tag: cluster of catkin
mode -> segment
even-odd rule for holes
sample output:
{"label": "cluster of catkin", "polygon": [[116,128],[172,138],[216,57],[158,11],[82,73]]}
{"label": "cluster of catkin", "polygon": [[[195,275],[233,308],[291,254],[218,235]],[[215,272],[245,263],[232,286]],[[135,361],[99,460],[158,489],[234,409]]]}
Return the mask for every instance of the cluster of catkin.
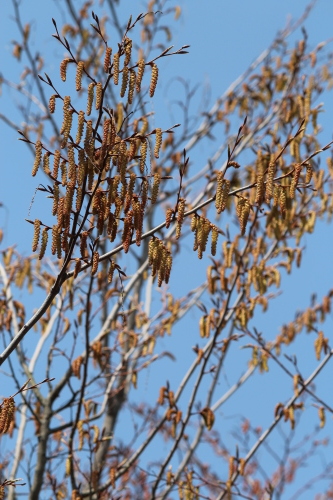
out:
{"label": "cluster of catkin", "polygon": [[196,251],[197,249],[199,259],[202,259],[203,253],[206,249],[208,241],[209,234],[211,233],[211,253],[214,257],[216,254],[218,235],[218,228],[207,219],[196,214],[194,214],[191,220],[191,229],[194,234],[194,245],[193,250]]}
{"label": "cluster of catkin", "polygon": [[[68,56],[60,63],[60,74],[62,81],[66,81],[69,63],[76,67],[75,88],[78,93],[83,90],[83,78],[87,79],[87,95],[86,110],[76,111],[69,96],[62,97],[58,94],[53,94],[49,101],[49,111],[54,114],[57,101],[62,101],[63,118],[60,132],[62,136],[61,147],[52,153],[45,149],[41,141],[37,140],[35,146],[35,159],[31,175],[35,176],[41,164],[44,171],[53,181],[53,198],[52,215],[58,219],[52,227],[46,226],[37,218],[34,223],[33,252],[39,247],[39,259],[45,255],[50,232],[52,236],[51,253],[60,258],[69,251],[72,232],[70,225],[74,214],[80,213],[84,202],[90,202],[92,218],[91,225],[100,236],[105,231],[111,242],[114,241],[119,230],[119,223],[123,220],[122,240],[124,251],[127,252],[134,236],[136,244],[140,246],[145,209],[148,199],[153,204],[157,202],[161,178],[159,173],[154,173],[152,185],[144,175],[148,148],[148,141],[146,136],[148,121],[143,117],[136,121],[136,126],[141,119],[142,125],[131,137],[124,140],[119,136],[124,119],[123,112],[124,106],[121,102],[114,113],[112,109],[103,121],[102,132],[99,136],[91,116],[93,106],[98,112],[100,122],[102,117],[106,86],[111,84],[118,85],[121,79],[120,97],[123,98],[127,91],[127,104],[132,104],[135,91],[140,92],[145,69],[147,65],[151,65],[151,75],[149,91],[150,98],[154,95],[158,78],[158,69],[156,63],[146,63],[142,57],[136,64],[132,64],[132,40],[125,36],[117,52],[112,55],[112,48],[106,47],[103,68],[108,77],[104,85],[91,79],[83,61],[76,61]],[[89,261],[89,254],[87,245],[89,233],[85,230],[80,236],[80,258],[76,259],[75,274],[79,273],[81,266],[81,260]],[[155,137],[154,157],[158,159],[162,141],[162,128],[156,128],[152,133]],[[99,258],[98,252],[94,251],[91,257],[92,274],[97,273]],[[116,167],[116,175],[109,177],[110,166]],[[133,167],[138,162],[140,177],[135,174]],[[53,156],[53,167],[49,164]]]}
{"label": "cluster of catkin", "polygon": [[164,243],[156,237],[154,237],[149,241],[148,252],[148,261],[150,266],[152,266],[152,276],[158,276],[158,286],[160,287],[163,281],[167,284],[169,281],[171,271],[172,263],[172,256],[170,251],[166,247]]}

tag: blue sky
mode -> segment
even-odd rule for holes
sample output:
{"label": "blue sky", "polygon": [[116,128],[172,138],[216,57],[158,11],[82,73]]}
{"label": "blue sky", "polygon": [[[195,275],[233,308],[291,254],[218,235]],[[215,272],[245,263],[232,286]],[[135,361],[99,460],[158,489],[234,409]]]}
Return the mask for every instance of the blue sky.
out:
{"label": "blue sky", "polygon": [[[210,0],[206,2],[199,0],[179,0],[179,4],[182,8],[182,16],[175,26],[175,34],[172,42],[176,48],[188,43],[191,47],[188,55],[168,58],[161,65],[161,71],[169,76],[161,80],[156,101],[152,106],[156,122],[167,127],[179,120],[177,108],[169,105],[179,91],[176,83],[169,84],[169,79],[181,73],[193,85],[200,84],[192,111],[208,109],[213,105],[214,101],[248,66],[272,41],[277,31],[285,26],[288,16],[298,17],[302,13],[308,2],[301,0],[294,2],[287,0]],[[32,158],[24,144],[17,140],[18,134],[0,122],[2,149],[6,150],[2,155],[0,193],[0,200],[3,204],[0,213],[0,225],[7,232],[1,247],[17,244],[20,251],[29,255],[31,246],[31,226],[25,222],[36,186],[36,180],[30,177]],[[259,318],[257,324],[274,336],[282,321],[292,320],[294,310],[308,305],[311,293],[315,291],[320,298],[332,285],[333,267],[331,253],[333,240],[331,227],[321,222],[315,234],[307,236],[302,268],[285,279],[282,285],[283,295],[271,305],[268,314]],[[62,23],[62,14],[56,2],[39,0],[22,1],[22,10],[25,23],[32,21],[32,39],[42,53],[46,52],[50,59],[46,71],[50,74],[57,74],[59,62],[63,54],[51,35],[54,31],[50,17],[56,18],[60,27]],[[1,71],[8,80],[17,81],[23,68],[11,56],[12,46],[11,41],[16,38],[15,25],[11,19],[12,13],[11,2],[7,1],[2,7],[0,42],[2,57]],[[322,41],[332,38],[333,0],[319,0],[306,24],[310,46],[315,46]],[[239,397],[223,410],[227,413],[241,414],[244,403],[255,421],[258,412],[267,412],[264,421],[267,426],[272,418],[272,407],[258,407],[258,400],[253,404],[244,391],[239,393]],[[320,137],[323,145],[332,140],[333,122],[333,93],[325,96],[325,114],[322,118],[324,130]],[[15,121],[18,115],[12,103],[17,101],[16,92],[3,89],[3,95],[0,99],[0,112]],[[273,369],[271,375],[260,379],[261,392],[273,385],[281,400],[289,394],[274,378],[280,374]],[[144,10],[142,2],[123,1],[123,20]],[[330,366],[318,380],[318,387],[330,399],[332,370]],[[207,144],[196,151],[195,163],[200,166],[209,155],[211,145]],[[315,367],[314,358],[300,360],[306,375]],[[40,202],[36,201],[31,210],[30,219],[35,217]],[[229,381],[228,365],[221,386],[227,388]],[[303,483],[304,478],[297,477],[295,489]],[[314,470],[320,472],[321,464],[319,460],[314,465]],[[325,334],[330,337],[332,324],[331,320]],[[313,498],[313,491],[304,494],[303,498]],[[166,349],[171,345],[169,339],[164,339]],[[295,346],[303,347],[301,338]],[[254,391],[257,378],[252,381]],[[184,280],[184,288],[190,283]],[[328,429],[332,431],[331,421]],[[179,374],[174,373],[176,380]]]}

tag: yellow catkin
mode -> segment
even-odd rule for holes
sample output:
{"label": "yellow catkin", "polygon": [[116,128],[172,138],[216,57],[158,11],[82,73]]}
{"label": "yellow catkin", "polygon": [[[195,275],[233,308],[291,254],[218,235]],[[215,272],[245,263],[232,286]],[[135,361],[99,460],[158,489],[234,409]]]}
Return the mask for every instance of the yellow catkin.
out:
{"label": "yellow catkin", "polygon": [[151,76],[150,85],[149,94],[151,98],[153,97],[156,89],[158,77],[158,68],[156,64],[154,62],[152,65]]}
{"label": "yellow catkin", "polygon": [[140,173],[142,174],[144,173],[145,165],[147,154],[147,141],[145,140],[141,142],[140,151]]}
{"label": "yellow catkin", "polygon": [[51,96],[49,100],[49,104],[48,105],[50,113],[53,114],[55,111],[56,99],[56,95],[55,94],[51,95]]}
{"label": "yellow catkin", "polygon": [[283,218],[285,217],[286,211],[286,191],[281,186],[279,200],[280,210]]}
{"label": "yellow catkin", "polygon": [[306,168],[306,172],[305,183],[308,184],[311,182],[312,177],[313,173],[313,169],[311,165],[307,165]]}
{"label": "yellow catkin", "polygon": [[64,58],[60,65],[60,74],[62,81],[66,82],[66,76],[68,63],[72,61],[72,59],[68,58]]}
{"label": "yellow catkin", "polygon": [[162,141],[162,132],[161,128],[156,128],[155,135],[155,141],[154,154],[155,158],[159,158],[159,152],[161,147]]}
{"label": "yellow catkin", "polygon": [[151,197],[151,203],[154,204],[156,203],[159,191],[160,181],[161,180],[160,175],[157,171],[154,175],[154,179],[152,188]]}
{"label": "yellow catkin", "polygon": [[77,65],[76,72],[76,76],[75,80],[76,86],[76,91],[80,91],[81,89],[82,83],[82,79],[84,68],[84,63],[83,61],[79,61]]}
{"label": "yellow catkin", "polygon": [[61,154],[59,150],[55,150],[54,154],[53,163],[53,168],[52,175],[54,179],[57,179],[58,175],[59,168],[60,162]]}
{"label": "yellow catkin", "polygon": [[120,95],[123,98],[125,94],[127,88],[129,76],[129,70],[127,66],[124,66],[122,73],[122,79]]}
{"label": "yellow catkin", "polygon": [[[172,208],[168,208],[166,211],[166,223],[165,227],[168,229],[170,226],[174,212]],[[193,218],[192,219],[193,221]]]}
{"label": "yellow catkin", "polygon": [[78,125],[76,137],[75,142],[76,140],[76,144],[79,144],[81,141],[83,133],[84,125],[84,120],[85,116],[84,115],[84,111],[80,110],[78,116]]}
{"label": "yellow catkin", "polygon": [[98,82],[96,86],[96,101],[95,106],[96,110],[99,110],[101,108],[103,95],[103,87],[101,82]]}
{"label": "yellow catkin", "polygon": [[66,162],[67,161],[63,160],[60,165],[61,175],[62,182],[62,186],[65,186],[67,183],[67,167]]}
{"label": "yellow catkin", "polygon": [[47,228],[44,228],[43,233],[42,231],[42,236],[40,252],[38,258],[40,260],[44,257],[47,245],[48,239],[48,233]]}
{"label": "yellow catkin", "polygon": [[35,146],[35,160],[33,166],[32,172],[32,176],[34,176],[36,175],[42,159],[42,144],[40,140],[37,140]]}
{"label": "yellow catkin", "polygon": [[34,222],[34,230],[32,246],[32,251],[35,252],[37,248],[39,240],[40,232],[41,221],[37,219]]}
{"label": "yellow catkin", "polygon": [[182,225],[184,220],[185,206],[186,203],[185,198],[179,198],[178,206],[177,219],[176,235],[176,239],[180,239]]}
{"label": "yellow catkin", "polygon": [[87,97],[87,103],[86,112],[87,116],[90,116],[92,110],[92,106],[94,98],[94,89],[95,85],[94,83],[90,83],[88,86]]}
{"label": "yellow catkin", "polygon": [[126,37],[124,41],[124,51],[125,53],[124,66],[126,66],[130,63],[132,47],[132,40],[127,37]]}
{"label": "yellow catkin", "polygon": [[105,73],[108,73],[110,68],[111,63],[112,49],[111,47],[106,47],[105,55],[104,60],[103,68]]}
{"label": "yellow catkin", "polygon": [[222,172],[218,172],[217,177],[217,185],[216,192],[215,205],[218,214],[225,210],[227,202],[230,189],[230,181],[224,179],[224,173]]}
{"label": "yellow catkin", "polygon": [[76,180],[76,168],[75,159],[74,148],[72,144],[69,144],[68,149],[68,167],[69,165],[68,172],[68,178]]}
{"label": "yellow catkin", "polygon": [[113,59],[113,80],[115,85],[118,85],[119,81],[119,54],[118,52],[114,54]]}
{"label": "yellow catkin", "polygon": [[138,66],[136,82],[136,91],[139,92],[140,92],[141,88],[141,85],[144,73],[145,67],[145,62],[143,58],[141,58],[138,62]]}
{"label": "yellow catkin", "polygon": [[94,253],[93,251],[92,263],[91,274],[92,276],[96,274],[98,269],[99,259],[99,254],[96,250]]}
{"label": "yellow catkin", "polygon": [[52,234],[51,251],[52,255],[54,255],[58,252],[58,248],[60,248],[60,255],[61,253],[61,234],[59,231],[59,227],[56,225],[55,224],[52,228]]}
{"label": "yellow catkin", "polygon": [[135,84],[136,80],[136,74],[135,70],[131,69],[130,72],[129,82],[128,93],[128,103],[131,104],[132,104],[134,95]]}

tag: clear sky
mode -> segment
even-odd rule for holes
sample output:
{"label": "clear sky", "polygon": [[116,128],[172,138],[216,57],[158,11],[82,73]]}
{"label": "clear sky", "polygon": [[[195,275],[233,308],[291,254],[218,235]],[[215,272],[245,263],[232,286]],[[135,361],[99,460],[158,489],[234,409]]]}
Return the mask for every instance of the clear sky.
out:
{"label": "clear sky", "polygon": [[[284,0],[179,0],[178,4],[182,7],[182,16],[175,26],[175,34],[172,42],[176,48],[187,43],[191,46],[188,56],[168,58],[163,65],[163,74],[168,76],[162,79],[157,103],[153,104],[157,122],[168,127],[179,120],[177,108],[169,103],[179,97],[176,83],[168,84],[172,77],[181,73],[193,85],[200,84],[192,112],[208,110],[225,90],[272,41],[278,30],[284,27],[290,15],[298,17],[309,2],[302,0],[294,1]],[[29,210],[36,186],[36,180],[31,178],[32,157],[23,143],[18,141],[18,133],[0,121],[2,153],[1,157],[0,200],[3,206],[0,210],[0,227],[4,228],[6,235],[2,243],[2,248],[15,244],[22,253],[30,254],[32,233],[31,226],[23,220],[35,217],[39,205],[33,206],[29,217]],[[320,298],[332,286],[333,266],[332,252],[333,244],[332,228],[322,223],[315,235],[306,237],[306,247],[302,268],[296,271],[282,283],[283,294],[271,306],[268,313],[258,320],[257,324],[273,337],[281,323],[292,319],[294,311],[309,304],[310,294],[316,292]],[[25,22],[32,22],[32,38],[42,54],[49,57],[46,70],[50,74],[58,73],[58,65],[63,53],[51,36],[54,31],[51,18],[56,18],[60,27],[63,21],[61,2],[49,0],[22,0],[22,11]],[[17,83],[23,67],[11,57],[16,31],[11,2],[7,0],[1,7],[0,33],[1,71],[5,78]],[[319,0],[306,24],[310,46],[315,46],[322,41],[333,37],[333,0]],[[264,421],[267,426],[272,420],[272,405],[266,408],[252,405],[247,393],[242,392],[232,403],[234,407],[225,407],[225,413],[241,414],[245,400],[249,415],[255,420],[258,414],[267,411]],[[18,98],[15,90],[4,88],[0,103],[0,112],[15,123],[19,116],[15,108]],[[333,139],[333,94],[325,95],[325,114],[322,118],[324,130],[320,138],[324,145]],[[273,385],[282,400],[288,397],[287,386],[280,386],[277,380],[271,380],[279,373],[273,369],[271,378],[260,380],[262,392]],[[332,401],[331,392],[332,369],[330,366],[318,382],[322,395]],[[123,20],[144,10],[142,2],[123,0]],[[195,164],[200,166],[214,149],[216,144],[207,144],[196,152]],[[308,366],[302,358],[302,366],[307,376],[315,365],[312,354]],[[318,458],[310,474],[320,473],[323,463]],[[305,481],[300,475],[296,477],[295,490]],[[332,320],[324,333],[331,339]],[[304,494],[301,498],[315,498],[312,491]],[[330,421],[327,433],[333,430]],[[332,457],[332,444],[328,450]],[[225,373],[226,386],[229,374]],[[252,390],[257,382],[254,377]],[[169,346],[167,338],[164,346]]]}

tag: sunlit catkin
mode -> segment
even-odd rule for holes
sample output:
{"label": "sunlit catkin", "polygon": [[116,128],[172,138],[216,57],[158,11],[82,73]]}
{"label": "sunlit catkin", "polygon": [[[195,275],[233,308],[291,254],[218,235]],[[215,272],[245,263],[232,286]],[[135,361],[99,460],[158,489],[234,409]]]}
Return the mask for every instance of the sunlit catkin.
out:
{"label": "sunlit catkin", "polygon": [[211,252],[212,256],[215,256],[216,254],[217,245],[218,237],[218,230],[216,226],[214,225],[212,226],[211,243]]}
{"label": "sunlit catkin", "polygon": [[108,73],[110,68],[111,63],[112,49],[111,47],[106,47],[104,61],[103,68],[105,73]]}
{"label": "sunlit catkin", "polygon": [[40,232],[41,221],[37,219],[35,219],[34,224],[34,229],[32,247],[32,251],[35,252],[37,248],[39,240]]}
{"label": "sunlit catkin", "polygon": [[1,406],[0,417],[0,434],[4,434],[8,431],[11,424],[14,418],[15,408],[15,403],[13,397],[8,397],[10,398],[4,398],[3,402]]}
{"label": "sunlit catkin", "polygon": [[78,125],[76,137],[75,142],[76,140],[76,144],[79,144],[82,138],[84,126],[84,111],[80,110],[78,116]]}
{"label": "sunlit catkin", "polygon": [[48,231],[45,227],[42,233],[42,236],[40,252],[38,258],[40,260],[44,257],[47,245],[48,239]]}
{"label": "sunlit catkin", "polygon": [[55,183],[53,187],[53,199],[52,214],[53,216],[57,214],[59,199],[59,187],[58,183]]}
{"label": "sunlit catkin", "polygon": [[76,76],[75,80],[76,86],[76,91],[80,91],[81,89],[83,72],[84,68],[84,63],[83,61],[79,61],[77,65],[76,72]]}
{"label": "sunlit catkin", "polygon": [[99,259],[99,253],[96,251],[93,252],[92,263],[91,274],[92,276],[96,274],[98,269]]}
{"label": "sunlit catkin", "polygon": [[141,89],[141,85],[144,73],[145,67],[145,62],[143,58],[141,58],[138,62],[137,76],[136,81],[136,91],[139,92],[140,92]]}
{"label": "sunlit catkin", "polygon": [[33,166],[32,172],[32,176],[35,176],[37,172],[42,159],[42,144],[40,140],[37,140],[35,146],[35,160]]}
{"label": "sunlit catkin", "polygon": [[51,174],[50,167],[50,154],[47,150],[43,156],[43,169],[45,173],[45,174],[49,175]]}
{"label": "sunlit catkin", "polygon": [[96,110],[99,110],[101,108],[103,95],[103,87],[101,82],[98,82],[96,86],[96,99],[95,106]]}
{"label": "sunlit catkin", "polygon": [[50,113],[53,114],[55,110],[56,102],[56,95],[55,94],[51,95],[51,96],[49,100],[49,104],[48,105]]}
{"label": "sunlit catkin", "polygon": [[95,85],[94,83],[90,83],[88,86],[87,95],[87,103],[86,112],[87,116],[90,116],[92,110],[92,106],[94,99],[94,89]]}
{"label": "sunlit catkin", "polygon": [[118,52],[114,54],[113,59],[113,80],[115,85],[118,85],[119,81],[119,54]]}
{"label": "sunlit catkin", "polygon": [[122,79],[120,95],[123,98],[125,94],[127,88],[129,75],[129,70],[127,66],[124,66],[122,73]]}
{"label": "sunlit catkin", "polygon": [[60,162],[61,154],[59,150],[55,150],[54,152],[53,165],[52,175],[54,179],[57,179],[58,175],[59,168]]}
{"label": "sunlit catkin", "polygon": [[179,198],[177,216],[176,236],[176,239],[179,239],[181,234],[181,230],[184,219],[185,209],[185,205],[186,203],[185,198]]}
{"label": "sunlit catkin", "polygon": [[266,203],[269,203],[270,200],[273,196],[273,186],[275,171],[275,163],[271,162],[268,167],[266,182],[266,186],[265,199]]}
{"label": "sunlit catkin", "polygon": [[155,135],[155,141],[154,154],[155,158],[159,158],[159,152],[161,147],[162,141],[162,132],[161,128],[156,128]]}
{"label": "sunlit catkin", "polygon": [[66,59],[63,59],[60,65],[60,74],[62,81],[66,82],[67,67],[69,62],[72,62],[72,59],[68,58],[64,58]]}
{"label": "sunlit catkin", "polygon": [[113,279],[115,268],[115,261],[111,260],[108,271],[108,283],[111,283]]}
{"label": "sunlit catkin", "polygon": [[132,104],[134,95],[135,84],[136,80],[136,74],[135,70],[131,69],[130,72],[129,80],[128,95],[128,104]]}
{"label": "sunlit catkin", "polygon": [[149,94],[151,98],[153,97],[156,89],[158,77],[158,68],[156,64],[154,62],[152,65],[151,76],[150,85]]}
{"label": "sunlit catkin", "polygon": [[157,171],[154,175],[154,179],[152,188],[151,197],[151,203],[154,204],[156,203],[158,196],[160,183],[161,177],[160,179],[160,175]]}
{"label": "sunlit catkin", "polygon": [[125,53],[124,66],[126,66],[130,63],[132,47],[132,41],[130,38],[126,37],[124,41],[124,51]]}
{"label": "sunlit catkin", "polygon": [[140,153],[140,173],[142,174],[144,173],[145,165],[147,154],[147,141],[145,140],[141,142]]}

